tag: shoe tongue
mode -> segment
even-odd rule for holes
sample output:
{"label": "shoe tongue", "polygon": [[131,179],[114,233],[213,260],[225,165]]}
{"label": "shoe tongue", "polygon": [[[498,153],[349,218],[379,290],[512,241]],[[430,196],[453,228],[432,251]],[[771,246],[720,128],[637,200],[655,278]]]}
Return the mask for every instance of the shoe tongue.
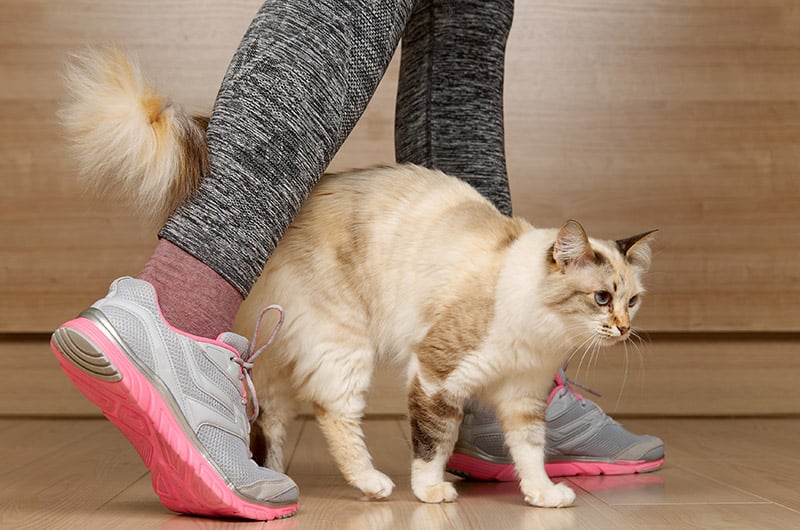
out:
{"label": "shoe tongue", "polygon": [[240,357],[244,357],[248,351],[249,345],[249,341],[244,337],[232,332],[224,332],[216,340],[234,348],[238,352]]}

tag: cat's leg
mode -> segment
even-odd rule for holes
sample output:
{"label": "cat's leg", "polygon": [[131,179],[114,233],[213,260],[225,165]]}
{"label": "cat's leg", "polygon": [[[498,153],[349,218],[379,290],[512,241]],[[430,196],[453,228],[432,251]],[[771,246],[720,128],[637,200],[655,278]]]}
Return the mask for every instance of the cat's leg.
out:
{"label": "cat's leg", "polygon": [[417,376],[412,383],[409,395],[409,409],[414,457],[412,468],[412,490],[419,500],[430,503],[452,502],[456,500],[457,493],[452,483],[444,480],[444,466],[451,453],[457,437],[458,427],[461,421],[463,402],[452,394],[444,390],[438,390],[430,396]]}
{"label": "cat's leg", "polygon": [[295,419],[299,405],[294,397],[295,392],[291,385],[289,369],[281,368],[274,362],[264,369],[257,369],[254,374],[254,382],[258,390],[259,413],[251,428],[250,439],[251,451],[256,462],[273,470],[283,472],[285,467],[284,456],[284,449],[289,423]]}
{"label": "cat's leg", "polygon": [[388,497],[393,491],[395,484],[388,476],[374,468],[371,456],[365,444],[361,421],[366,403],[366,396],[373,370],[373,352],[366,350],[346,353],[347,363],[332,363],[327,368],[331,370],[338,368],[342,372],[335,375],[327,369],[323,379],[316,383],[315,413],[319,425],[326,439],[330,451],[340,471],[349,483],[363,492],[367,498],[376,499]]}
{"label": "cat's leg", "polygon": [[497,411],[503,427],[506,442],[520,480],[520,486],[525,497],[525,501],[531,505],[545,507],[562,507],[571,505],[575,498],[574,492],[563,483],[554,484],[545,472],[545,421],[546,399],[532,396],[506,396],[496,400]]}

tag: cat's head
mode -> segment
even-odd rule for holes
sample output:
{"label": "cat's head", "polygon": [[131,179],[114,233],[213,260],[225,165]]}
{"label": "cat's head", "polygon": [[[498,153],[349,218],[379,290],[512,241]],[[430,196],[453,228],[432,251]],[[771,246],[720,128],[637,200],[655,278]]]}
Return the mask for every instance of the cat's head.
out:
{"label": "cat's head", "polygon": [[650,266],[651,252],[649,241],[655,230],[617,241],[605,241],[589,238],[580,224],[575,221],[569,221],[561,227],[549,252],[550,269],[545,286],[546,299],[551,308],[568,318],[576,336],[588,341],[593,339],[599,344],[607,345],[627,339],[631,332],[631,323],[641,304],[644,291],[642,277]]}

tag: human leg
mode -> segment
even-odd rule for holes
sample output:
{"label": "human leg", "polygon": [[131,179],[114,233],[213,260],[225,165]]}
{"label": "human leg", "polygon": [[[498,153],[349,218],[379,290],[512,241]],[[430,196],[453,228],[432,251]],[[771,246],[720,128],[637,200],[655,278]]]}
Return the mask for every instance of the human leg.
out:
{"label": "human leg", "polygon": [[[145,269],[143,278],[155,284],[161,297],[168,305],[164,312],[205,337],[228,329],[240,301],[228,287],[232,286],[244,298],[259,275],[265,262],[309,192],[363,112],[391,58],[414,1],[351,2],[338,0],[312,3],[288,1],[265,4],[246,33],[221,86],[209,124],[207,137],[210,156],[210,174],[200,182],[200,190],[169,219],[161,231],[159,248],[168,248],[166,260],[156,253]],[[176,263],[192,263],[190,256],[196,258],[194,265],[206,266],[203,285],[188,291],[168,278]],[[226,302],[221,306],[233,308],[215,325],[198,326],[198,308],[219,313],[213,301],[220,298]],[[181,249],[187,254],[180,261],[175,259]]]}
{"label": "human leg", "polygon": [[503,87],[505,47],[513,16],[513,0],[487,2],[480,0],[422,0],[416,7],[403,37],[401,69],[398,91],[395,127],[396,158],[398,162],[411,162],[427,167],[439,169],[465,180],[491,201],[502,213],[511,214],[511,203],[506,168],[503,113]]}
{"label": "human leg", "polygon": [[414,2],[384,0],[376,2],[331,0],[317,2],[288,1],[264,4],[234,57],[217,98],[208,129],[211,173],[201,181],[199,191],[169,219],[160,234],[211,267],[246,296],[297,210],[363,112],[391,58]]}
{"label": "human leg", "polygon": [[[243,380],[249,378],[250,349],[245,338],[222,332],[256,279],[268,256],[300,204],[363,111],[391,57],[413,2],[386,2],[312,2],[288,1],[265,5],[256,16],[232,62],[217,99],[207,135],[212,168],[196,192],[169,220],[161,232],[162,241],[139,280],[127,278],[114,282],[108,296],[56,331],[51,344],[65,371],[84,394],[97,404],[133,443],[152,472],[154,487],[166,506],[181,512],[262,519],[289,516],[297,507],[297,488],[288,477],[258,466],[249,458]],[[212,305],[221,285],[228,306],[209,318],[211,322],[195,328],[194,321]],[[181,301],[185,308],[174,312],[170,303]]]}

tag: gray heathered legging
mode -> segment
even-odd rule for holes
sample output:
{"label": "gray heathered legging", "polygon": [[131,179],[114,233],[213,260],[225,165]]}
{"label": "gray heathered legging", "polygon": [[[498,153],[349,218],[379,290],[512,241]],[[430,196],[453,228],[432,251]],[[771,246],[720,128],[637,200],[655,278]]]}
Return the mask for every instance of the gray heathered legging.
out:
{"label": "gray heathered legging", "polygon": [[[392,56],[414,8],[415,0],[284,0],[264,3],[248,29],[228,69],[214,107],[207,134],[211,161],[210,173],[201,182],[198,192],[168,220],[160,235],[211,267],[246,297],[264,265],[305,198],[364,111]],[[400,91],[397,135],[400,159],[435,166],[467,179],[502,208],[509,209],[502,141],[502,53],[511,19],[511,1],[421,1],[409,26]],[[458,79],[452,94],[444,87]],[[419,97],[425,106],[411,105]]]}
{"label": "gray heathered legging", "polygon": [[503,90],[505,47],[513,16],[513,0],[421,1],[415,10],[403,36],[401,69],[397,100],[395,131],[395,149],[398,162],[410,162],[437,169],[461,178],[469,183],[491,201],[503,213],[511,215],[511,202],[506,171],[503,112]]}

